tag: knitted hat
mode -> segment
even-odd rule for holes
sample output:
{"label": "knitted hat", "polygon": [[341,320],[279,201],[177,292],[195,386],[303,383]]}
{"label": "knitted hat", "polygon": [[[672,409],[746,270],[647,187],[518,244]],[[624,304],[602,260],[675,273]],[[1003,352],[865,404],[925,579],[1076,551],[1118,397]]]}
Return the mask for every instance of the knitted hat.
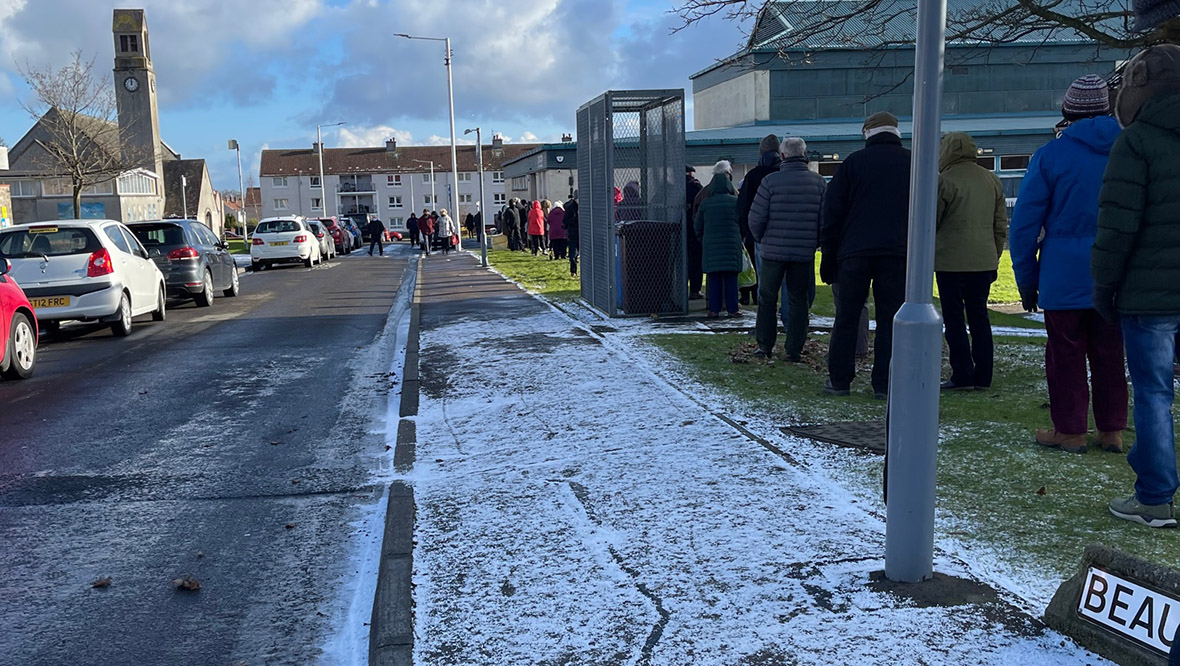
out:
{"label": "knitted hat", "polygon": [[1134,56],[1124,69],[1122,82],[1115,106],[1116,116],[1122,126],[1126,127],[1134,121],[1145,103],[1157,94],[1167,91],[1180,91],[1180,46],[1171,44],[1162,44],[1147,48]]}
{"label": "knitted hat", "polygon": [[695,170],[696,170],[694,166],[690,164],[686,165],[686,174],[695,174]]}
{"label": "knitted hat", "polygon": [[1152,30],[1164,22],[1180,16],[1180,0],[1133,0],[1133,10],[1136,20],[1134,28],[1137,31],[1146,32]]}
{"label": "knitted hat", "polygon": [[780,140],[775,134],[769,134],[762,139],[759,146],[759,154],[764,154],[770,152],[778,152],[780,148]]}
{"label": "knitted hat", "polygon": [[897,117],[890,112],[881,111],[868,116],[863,124],[862,131],[866,131],[881,127],[892,127],[896,128],[900,125]]}
{"label": "knitted hat", "polygon": [[1069,120],[1076,120],[1110,114],[1109,88],[1105,80],[1094,74],[1088,74],[1075,80],[1065,94],[1062,107],[1062,115]]}

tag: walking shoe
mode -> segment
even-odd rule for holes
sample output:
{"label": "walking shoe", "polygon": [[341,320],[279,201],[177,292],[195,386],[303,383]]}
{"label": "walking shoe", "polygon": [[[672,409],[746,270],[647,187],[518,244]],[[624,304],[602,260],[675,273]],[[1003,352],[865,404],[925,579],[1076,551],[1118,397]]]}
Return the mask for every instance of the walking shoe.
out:
{"label": "walking shoe", "polygon": [[1177,524],[1175,518],[1173,504],[1169,502],[1164,504],[1150,505],[1143,504],[1138,501],[1135,495],[1125,498],[1116,498],[1110,501],[1108,507],[1110,512],[1116,517],[1155,528],[1175,528]]}
{"label": "walking shoe", "polygon": [[1085,453],[1087,449],[1086,444],[1086,434],[1069,435],[1058,432],[1055,429],[1051,428],[1046,430],[1037,430],[1035,434],[1036,441],[1043,446],[1050,447],[1058,447],[1067,452],[1074,453]]}
{"label": "walking shoe", "polygon": [[830,378],[825,380],[825,383],[823,388],[823,392],[829,395],[842,397],[851,395],[849,388],[838,388],[833,385]]}
{"label": "walking shoe", "polygon": [[754,353],[754,357],[760,359],[765,359],[771,357],[771,352],[765,350],[759,347]]}
{"label": "walking shoe", "polygon": [[973,391],[976,387],[972,385],[958,385],[949,380],[946,380],[940,386],[941,391]]}
{"label": "walking shoe", "polygon": [[689,296],[689,300],[704,300],[705,296],[700,292],[694,292]]}
{"label": "walking shoe", "polygon": [[1123,442],[1122,433],[1118,431],[1110,432],[1105,432],[1099,431],[1099,444],[1104,451],[1115,453],[1123,453]]}

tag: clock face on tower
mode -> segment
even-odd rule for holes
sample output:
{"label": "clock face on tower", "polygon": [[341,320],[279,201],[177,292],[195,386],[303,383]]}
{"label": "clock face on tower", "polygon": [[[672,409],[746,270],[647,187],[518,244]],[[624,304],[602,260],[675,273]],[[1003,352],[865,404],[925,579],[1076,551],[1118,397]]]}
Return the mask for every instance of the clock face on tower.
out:
{"label": "clock face on tower", "polygon": [[129,77],[124,80],[123,84],[126,90],[130,92],[136,92],[139,87],[139,83],[135,77]]}

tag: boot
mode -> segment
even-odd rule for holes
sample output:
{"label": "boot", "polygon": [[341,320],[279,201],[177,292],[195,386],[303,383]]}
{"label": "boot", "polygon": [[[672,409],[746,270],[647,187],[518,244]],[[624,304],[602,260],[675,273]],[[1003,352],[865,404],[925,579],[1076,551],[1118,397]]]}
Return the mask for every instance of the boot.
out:
{"label": "boot", "polygon": [[1104,451],[1115,453],[1123,453],[1123,440],[1121,431],[1105,432],[1099,431],[1099,444]]}
{"label": "boot", "polygon": [[1087,450],[1085,433],[1074,435],[1070,435],[1057,432],[1054,428],[1044,430],[1037,430],[1035,434],[1036,441],[1043,446],[1050,447],[1059,447],[1066,452],[1075,453],[1083,453]]}

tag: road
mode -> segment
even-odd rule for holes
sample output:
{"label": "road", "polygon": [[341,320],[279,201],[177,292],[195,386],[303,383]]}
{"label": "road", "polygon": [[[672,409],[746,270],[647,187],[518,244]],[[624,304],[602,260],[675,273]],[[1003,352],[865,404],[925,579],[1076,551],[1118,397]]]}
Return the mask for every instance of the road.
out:
{"label": "road", "polygon": [[[410,280],[397,298],[409,260],[409,248],[399,247],[384,259],[355,254],[317,269],[279,268],[244,276],[240,298],[218,298],[210,309],[175,303],[164,324],[137,317],[133,334],[121,340],[96,327],[67,328],[56,338],[43,341],[35,378],[0,385],[0,663],[28,665],[119,665],[306,664],[335,661],[331,654],[364,647],[361,624],[367,576],[363,555],[381,536],[372,527],[380,505],[382,470],[392,466],[392,451],[386,451],[385,416],[398,343],[390,308],[408,296]],[[202,586],[195,593],[174,588],[173,579],[193,576]],[[94,580],[110,577],[110,587],[91,587]]]}

